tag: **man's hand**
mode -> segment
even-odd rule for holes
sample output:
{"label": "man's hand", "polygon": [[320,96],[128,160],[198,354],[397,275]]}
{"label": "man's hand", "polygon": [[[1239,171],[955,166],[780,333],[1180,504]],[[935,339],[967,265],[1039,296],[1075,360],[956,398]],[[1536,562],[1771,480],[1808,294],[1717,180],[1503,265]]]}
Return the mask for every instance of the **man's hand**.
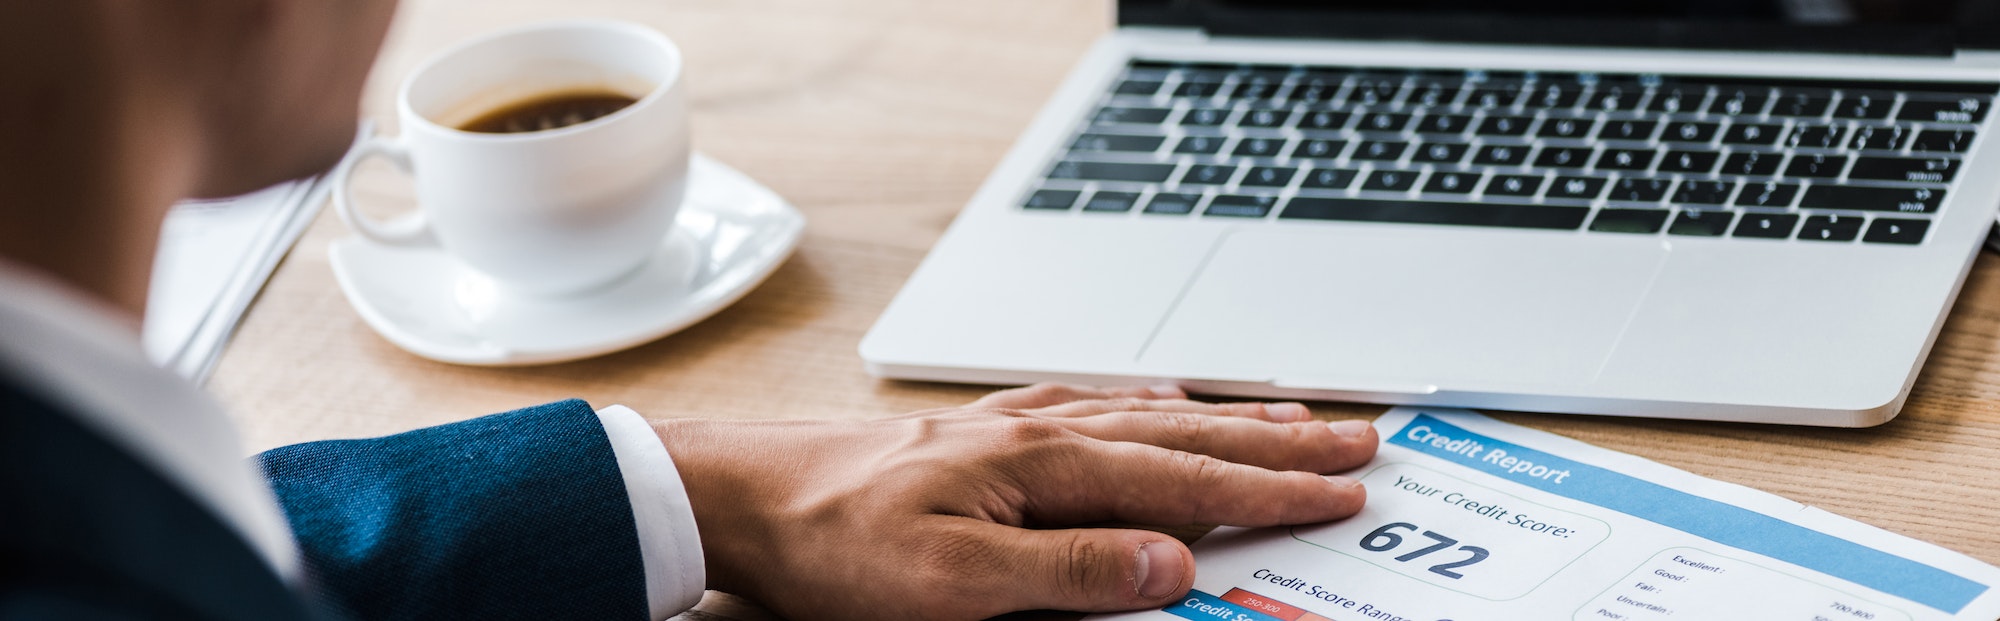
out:
{"label": "man's hand", "polygon": [[1016,610],[1116,611],[1164,606],[1190,589],[1195,566],[1188,548],[1170,536],[1145,530],[1071,527],[1111,521],[1162,526],[1209,525],[1263,526],[1331,521],[1357,512],[1366,495],[1357,481],[1318,474],[1351,470],[1372,458],[1378,439],[1365,421],[1316,422],[1300,404],[1209,404],[1190,401],[1176,388],[1099,389],[1047,384],[996,393],[966,406],[868,422],[666,420],[653,423],[683,476],[699,527],[711,588],[751,597],[790,619],[980,619]]}

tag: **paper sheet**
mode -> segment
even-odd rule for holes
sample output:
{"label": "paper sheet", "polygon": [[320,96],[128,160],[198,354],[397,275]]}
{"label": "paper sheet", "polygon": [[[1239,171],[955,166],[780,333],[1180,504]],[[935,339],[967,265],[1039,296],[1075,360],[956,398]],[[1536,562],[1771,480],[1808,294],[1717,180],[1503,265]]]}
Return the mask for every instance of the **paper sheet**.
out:
{"label": "paper sheet", "polygon": [[[324,175],[282,184],[234,198],[184,202],[173,207],[165,220],[151,280],[142,335],[143,348],[153,362],[197,383],[203,382],[247,309],[279,263],[325,204],[330,187]],[[363,123],[360,136],[367,136],[371,126]]]}
{"label": "paper sheet", "polygon": [[1459,410],[1405,407],[1392,410],[1374,423],[1384,442],[1375,460],[1351,474],[1369,485],[1369,503],[1357,516],[1328,524],[1270,529],[1219,529],[1193,546],[1199,569],[1192,593],[1162,610],[1098,617],[1093,619],[1259,621],[1550,621],[1991,621],[2000,617],[2000,567],[1745,487],[1715,481],[1645,460]]}

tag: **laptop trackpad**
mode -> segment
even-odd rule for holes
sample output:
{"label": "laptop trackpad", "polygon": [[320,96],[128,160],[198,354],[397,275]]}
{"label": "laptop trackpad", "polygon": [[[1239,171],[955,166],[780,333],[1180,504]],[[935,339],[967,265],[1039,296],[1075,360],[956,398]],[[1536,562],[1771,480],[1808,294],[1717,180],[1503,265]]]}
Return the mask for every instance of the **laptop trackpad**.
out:
{"label": "laptop trackpad", "polygon": [[1589,382],[1597,375],[1669,254],[1659,240],[1624,236],[1502,231],[1413,231],[1373,227],[1316,227],[1296,230],[1240,230],[1218,240],[1209,260],[1193,276],[1186,293],[1139,355],[1144,366],[1190,378],[1270,381],[1293,387],[1340,390],[1434,386],[1446,390],[1511,390]]}

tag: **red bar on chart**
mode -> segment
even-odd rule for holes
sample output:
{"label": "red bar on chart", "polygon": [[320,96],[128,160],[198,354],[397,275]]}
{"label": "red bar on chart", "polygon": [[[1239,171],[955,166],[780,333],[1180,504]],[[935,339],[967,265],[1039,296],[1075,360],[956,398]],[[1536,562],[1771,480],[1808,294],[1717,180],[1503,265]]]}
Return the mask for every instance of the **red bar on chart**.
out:
{"label": "red bar on chart", "polygon": [[1239,588],[1233,588],[1221,597],[1221,599],[1244,607],[1250,610],[1275,617],[1283,621],[1298,621],[1303,617],[1311,616],[1306,611]]}

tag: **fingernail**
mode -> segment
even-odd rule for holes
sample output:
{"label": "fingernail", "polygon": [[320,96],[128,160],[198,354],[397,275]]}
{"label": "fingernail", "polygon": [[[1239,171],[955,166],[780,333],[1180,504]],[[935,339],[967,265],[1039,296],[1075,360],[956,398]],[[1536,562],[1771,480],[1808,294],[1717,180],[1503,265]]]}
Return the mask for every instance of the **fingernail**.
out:
{"label": "fingernail", "polygon": [[1330,483],[1338,487],[1347,488],[1355,487],[1361,485],[1358,480],[1342,476],[1324,476],[1323,478]]}
{"label": "fingernail", "polygon": [[1329,428],[1337,435],[1349,438],[1357,438],[1362,436],[1372,427],[1368,421],[1360,420],[1342,420],[1329,422]]}
{"label": "fingernail", "polygon": [[1171,546],[1163,544],[1149,543],[1141,545],[1138,551],[1138,561],[1134,582],[1141,597],[1148,599],[1160,599],[1174,594],[1181,583],[1182,563],[1181,555]]}
{"label": "fingernail", "polygon": [[1287,403],[1270,403],[1265,405],[1267,416],[1272,420],[1278,422],[1289,422],[1304,421],[1311,418],[1311,411],[1301,403],[1285,402]]}
{"label": "fingernail", "polygon": [[1176,398],[1184,396],[1182,390],[1176,386],[1169,384],[1162,384],[1149,387],[1149,391],[1156,397],[1161,398]]}

